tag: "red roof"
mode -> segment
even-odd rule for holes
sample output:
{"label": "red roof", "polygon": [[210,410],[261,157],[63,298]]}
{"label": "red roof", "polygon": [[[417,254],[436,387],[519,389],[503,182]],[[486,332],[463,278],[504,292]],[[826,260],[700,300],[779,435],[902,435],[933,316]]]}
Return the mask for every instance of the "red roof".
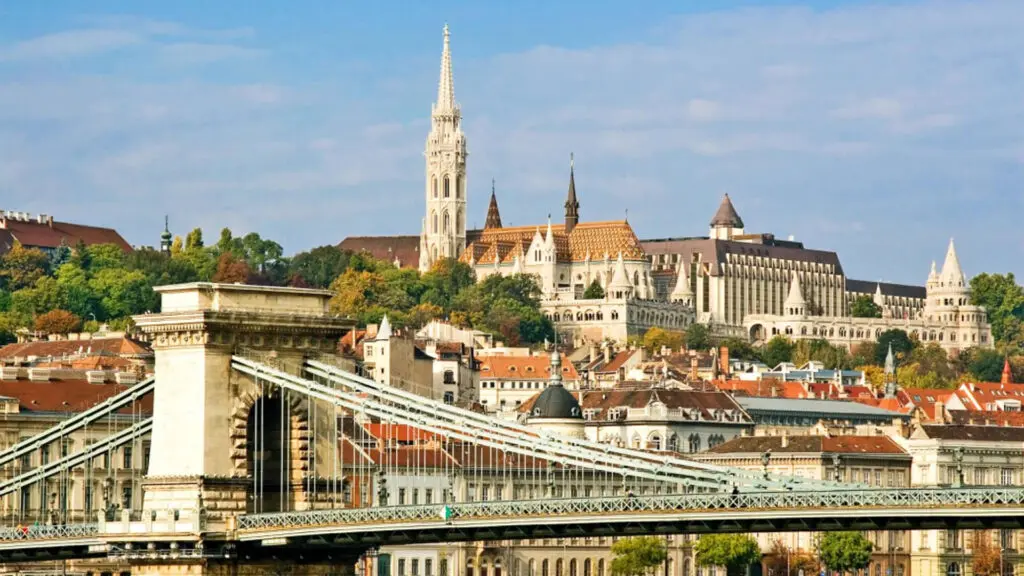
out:
{"label": "red roof", "polygon": [[72,248],[80,242],[87,245],[104,244],[115,244],[126,252],[133,251],[131,247],[115,229],[53,221],[39,222],[35,219],[26,221],[12,218],[0,217],[0,247],[5,251],[11,248],[15,239],[26,247],[57,248],[63,245]]}
{"label": "red roof", "polygon": [[25,342],[9,344],[0,348],[0,359],[7,360],[32,357],[41,358],[66,356],[77,354],[100,355],[105,354],[117,356],[152,356],[152,350],[146,345],[126,337],[98,338],[80,340],[62,340]]}
{"label": "red roof", "polygon": [[[95,384],[87,382],[84,377],[45,381],[32,381],[24,379],[14,380],[0,380],[0,396],[18,399],[20,410],[24,412],[75,413],[83,411],[123,391],[130,386],[111,383]],[[140,401],[143,413],[152,413],[152,393]]]}
{"label": "red roof", "polygon": [[[480,379],[536,380],[549,378],[551,359],[547,354],[536,356],[486,356],[480,359]],[[575,368],[563,352],[561,356],[562,374],[563,380],[576,381],[579,377]]]}

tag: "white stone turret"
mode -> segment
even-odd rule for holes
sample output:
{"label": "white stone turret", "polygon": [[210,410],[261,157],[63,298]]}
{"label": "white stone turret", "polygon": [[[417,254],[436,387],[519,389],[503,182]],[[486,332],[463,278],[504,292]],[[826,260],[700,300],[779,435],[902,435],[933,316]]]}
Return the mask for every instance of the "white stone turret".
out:
{"label": "white stone turret", "polygon": [[686,270],[687,266],[681,255],[678,266],[676,283],[670,296],[671,301],[691,304],[693,299],[693,294]]}
{"label": "white stone turret", "polygon": [[425,257],[421,256],[420,269],[425,272],[435,260],[446,257],[457,258],[465,248],[466,206],[467,187],[466,182],[466,139],[461,129],[461,112],[455,98],[448,26],[444,27],[444,40],[437,99],[432,108],[432,122],[425,149],[426,165],[426,224],[424,233]]}
{"label": "white stone turret", "polygon": [[803,296],[798,274],[795,271],[792,276],[789,292],[784,304],[785,315],[792,316],[802,316],[806,315],[806,302]]}
{"label": "white stone turret", "polygon": [[628,298],[632,295],[633,287],[629,279],[626,271],[622,253],[619,253],[612,276],[612,278],[607,289],[612,298]]}
{"label": "white stone turret", "polygon": [[940,283],[943,287],[951,288],[964,287],[966,283],[964,274],[960,265],[955,248],[953,239],[951,237],[948,247],[946,256],[939,279]]}

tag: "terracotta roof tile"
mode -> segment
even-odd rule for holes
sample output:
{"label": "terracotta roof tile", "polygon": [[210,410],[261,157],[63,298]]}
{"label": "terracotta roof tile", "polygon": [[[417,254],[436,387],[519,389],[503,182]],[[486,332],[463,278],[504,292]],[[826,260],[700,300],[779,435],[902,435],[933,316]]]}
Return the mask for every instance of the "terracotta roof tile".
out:
{"label": "terracotta roof tile", "polygon": [[108,243],[117,245],[126,252],[131,252],[132,248],[115,229],[55,221],[51,223],[40,223],[36,220],[25,221],[0,217],[0,229],[7,232],[4,239],[7,244],[4,248],[10,249],[9,240],[15,239],[26,247],[55,248],[65,245],[73,248],[80,241],[87,245],[104,244]]}
{"label": "terracotta roof tile", "polygon": [[[566,235],[564,224],[551,224],[558,261],[563,262],[583,262],[589,256],[592,261],[602,260],[606,254],[613,260],[621,252],[625,260],[643,260],[647,256],[628,221],[609,221],[605,222],[588,222],[578,224]],[[522,255],[532,242],[538,230],[543,236],[548,228],[546,224],[542,226],[521,226],[467,231],[467,249],[460,259],[466,262],[472,257],[477,264],[493,264],[497,257],[499,263],[511,263],[516,254]]]}
{"label": "terracotta roof tile", "polygon": [[419,254],[420,236],[401,236],[373,236],[351,237],[346,238],[337,246],[339,249],[356,253],[366,252],[376,259],[391,263],[397,258],[403,268],[417,268],[419,264]]}
{"label": "terracotta roof tile", "polygon": [[880,436],[792,436],[785,438],[778,436],[738,437],[712,448],[707,452],[719,454],[754,453],[761,454],[769,450],[773,453],[819,453],[907,455],[907,452],[889,437]]}
{"label": "terracotta roof tile", "polygon": [[[83,374],[81,379],[71,378],[41,382],[22,379],[16,380],[0,380],[0,396],[18,399],[21,412],[29,412],[62,413],[67,412],[73,413],[80,412],[125,390],[130,386],[111,383],[93,384],[86,381]],[[152,393],[140,402],[144,413],[152,413]]]}
{"label": "terracotta roof tile", "polygon": [[0,347],[0,360],[34,357],[40,358],[55,357],[78,354],[126,356],[151,357],[153,353],[147,345],[127,337],[118,337],[114,338],[98,338],[79,340],[62,340],[13,343]]}
{"label": "terracotta roof tile", "polygon": [[[496,379],[523,380],[549,379],[550,375],[550,369],[551,359],[546,355],[539,356],[487,356],[480,359],[480,380]],[[563,381],[573,382],[579,380],[579,374],[563,352],[561,356]]]}

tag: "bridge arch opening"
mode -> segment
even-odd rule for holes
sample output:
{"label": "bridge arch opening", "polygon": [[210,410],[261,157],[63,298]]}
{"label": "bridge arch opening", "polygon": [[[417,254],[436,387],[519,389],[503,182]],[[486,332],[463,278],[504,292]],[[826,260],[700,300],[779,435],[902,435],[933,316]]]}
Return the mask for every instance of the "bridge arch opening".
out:
{"label": "bridge arch opening", "polygon": [[290,410],[279,394],[258,397],[250,408],[246,420],[246,460],[248,476],[252,479],[251,491],[247,503],[247,513],[264,513],[291,510],[290,469],[289,462],[291,441]]}

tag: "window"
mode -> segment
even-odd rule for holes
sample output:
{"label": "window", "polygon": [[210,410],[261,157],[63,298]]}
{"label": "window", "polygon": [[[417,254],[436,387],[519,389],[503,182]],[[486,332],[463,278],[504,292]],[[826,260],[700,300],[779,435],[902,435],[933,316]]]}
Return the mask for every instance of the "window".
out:
{"label": "window", "polygon": [[398,560],[398,576],[406,576],[406,559],[402,558]]}
{"label": "window", "polygon": [[446,370],[443,375],[443,384],[454,384],[456,383],[453,370]]}
{"label": "window", "polygon": [[131,469],[133,464],[133,451],[131,446],[127,446],[123,448],[123,468],[127,469]]}
{"label": "window", "polygon": [[1003,468],[1001,471],[1000,484],[1004,486],[1009,486],[1013,485],[1013,469]]}
{"label": "window", "polygon": [[430,557],[424,560],[424,576],[433,576],[432,573],[433,561]]}
{"label": "window", "polygon": [[405,505],[406,501],[406,489],[404,488],[400,488],[398,492],[398,505]]}
{"label": "window", "polygon": [[40,461],[42,465],[46,465],[49,461],[49,446],[44,446],[40,448]]}
{"label": "window", "polygon": [[454,393],[450,391],[445,391],[447,392],[444,392],[443,400],[445,404],[449,404],[450,405],[454,403]]}
{"label": "window", "polygon": [[961,568],[958,562],[952,562],[947,565],[946,576],[962,576]]}
{"label": "window", "polygon": [[443,198],[450,198],[450,180],[448,176],[445,176],[443,180]]}
{"label": "window", "polygon": [[411,559],[411,576],[419,576],[419,559]]}
{"label": "window", "polygon": [[[425,494],[424,503],[427,504],[432,504],[433,502],[433,490],[431,489],[425,489]],[[429,574],[429,571],[426,572]]]}
{"label": "window", "polygon": [[[417,489],[413,489],[412,492],[412,499],[411,504],[414,505],[418,505],[419,503],[419,490]],[[414,575],[416,572],[414,569],[413,571]]]}
{"label": "window", "polygon": [[[447,556],[442,556],[439,560],[439,571],[438,576],[448,576],[448,560]],[[428,567],[429,570],[429,564]]]}
{"label": "window", "polygon": [[946,550],[957,550],[961,549],[961,534],[960,530],[952,529],[946,529]]}
{"label": "window", "polygon": [[132,499],[133,493],[132,488],[129,484],[129,486],[122,486],[122,508],[127,510],[132,508]]}

